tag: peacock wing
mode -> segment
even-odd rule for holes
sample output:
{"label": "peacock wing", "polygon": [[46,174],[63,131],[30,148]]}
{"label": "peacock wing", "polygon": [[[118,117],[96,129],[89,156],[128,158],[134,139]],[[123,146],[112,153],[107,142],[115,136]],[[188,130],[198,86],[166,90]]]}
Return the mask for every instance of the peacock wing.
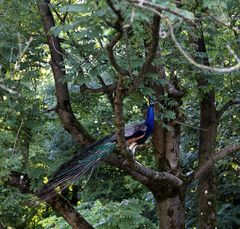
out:
{"label": "peacock wing", "polygon": [[137,123],[139,124],[134,124],[126,126],[124,129],[125,137],[128,138],[129,138],[134,135],[140,135],[144,134],[147,128],[148,127],[144,124],[146,123]]}
{"label": "peacock wing", "polygon": [[[127,126],[125,126],[124,131],[124,135],[126,139],[127,140],[137,138],[144,135],[147,129],[147,125],[146,127],[145,123],[139,123],[135,124],[131,124]],[[115,134],[111,136],[110,140],[113,141],[117,141],[117,134]]]}

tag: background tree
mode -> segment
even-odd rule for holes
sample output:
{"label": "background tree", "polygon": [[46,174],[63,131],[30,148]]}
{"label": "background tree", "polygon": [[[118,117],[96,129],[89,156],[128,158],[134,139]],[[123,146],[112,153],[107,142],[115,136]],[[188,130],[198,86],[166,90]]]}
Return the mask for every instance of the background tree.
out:
{"label": "background tree", "polygon": [[[239,151],[239,55],[239,10],[237,2],[230,0],[220,1],[110,1],[54,1],[40,0],[35,2],[19,0],[14,2],[3,0],[1,6],[1,50],[0,54],[1,74],[0,89],[1,117],[0,136],[1,177],[0,196],[1,200],[0,213],[2,226],[11,226],[17,228],[45,228],[57,225],[67,228],[67,224],[59,215],[63,216],[72,228],[158,228],[190,228],[216,228],[236,228],[239,224],[239,161],[237,151]],[[108,157],[105,164],[94,172],[45,204],[34,197],[34,192],[47,182],[47,178],[62,163],[72,155],[88,145],[114,131],[119,134],[118,151]],[[138,150],[136,160],[129,159],[122,136],[122,125],[143,118],[145,109],[143,96],[154,96],[156,105],[156,119],[153,140]]]}

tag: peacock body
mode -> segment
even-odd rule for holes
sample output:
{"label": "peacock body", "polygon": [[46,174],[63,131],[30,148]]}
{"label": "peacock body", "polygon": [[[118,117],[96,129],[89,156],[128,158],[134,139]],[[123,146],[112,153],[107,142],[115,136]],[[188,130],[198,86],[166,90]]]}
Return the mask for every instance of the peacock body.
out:
{"label": "peacock body", "polygon": [[[91,145],[83,151],[80,152],[75,155],[68,161],[61,165],[57,170],[52,176],[47,184],[37,192],[38,197],[44,200],[53,197],[57,192],[55,191],[60,191],[64,189],[71,184],[90,171],[95,168],[98,163],[106,158],[109,154],[113,152],[116,147],[117,141],[117,134],[112,134],[98,141]],[[152,103],[148,106],[147,116],[144,122],[129,125],[124,128],[124,134],[129,150],[131,150],[134,156],[134,154],[137,146],[142,144],[146,141],[153,131],[154,125],[154,107]]]}

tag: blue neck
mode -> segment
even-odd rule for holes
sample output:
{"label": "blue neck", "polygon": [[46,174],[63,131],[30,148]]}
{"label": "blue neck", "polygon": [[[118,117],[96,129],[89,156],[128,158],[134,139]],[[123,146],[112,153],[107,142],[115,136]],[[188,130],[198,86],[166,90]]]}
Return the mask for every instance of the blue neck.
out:
{"label": "blue neck", "polygon": [[147,116],[145,122],[145,123],[147,127],[146,134],[144,134],[148,136],[147,137],[153,132],[154,126],[154,107],[152,104],[148,107]]}

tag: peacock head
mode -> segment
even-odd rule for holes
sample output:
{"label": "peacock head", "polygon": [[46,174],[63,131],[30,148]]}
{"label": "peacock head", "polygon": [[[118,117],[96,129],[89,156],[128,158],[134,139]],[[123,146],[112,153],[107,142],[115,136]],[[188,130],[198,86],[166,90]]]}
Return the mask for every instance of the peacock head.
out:
{"label": "peacock head", "polygon": [[153,106],[154,106],[154,101],[153,97],[149,96],[146,98],[147,105],[148,107]]}
{"label": "peacock head", "polygon": [[154,103],[152,98],[150,96],[148,99],[148,107],[147,116],[145,122],[146,126],[147,124],[148,130],[148,131],[152,132],[154,128]]}

